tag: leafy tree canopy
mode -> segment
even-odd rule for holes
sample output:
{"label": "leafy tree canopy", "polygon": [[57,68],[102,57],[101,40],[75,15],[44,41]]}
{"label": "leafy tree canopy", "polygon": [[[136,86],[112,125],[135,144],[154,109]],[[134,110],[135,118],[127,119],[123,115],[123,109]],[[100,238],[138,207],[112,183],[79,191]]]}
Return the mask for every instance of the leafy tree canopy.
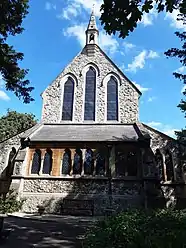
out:
{"label": "leafy tree canopy", "polygon": [[154,7],[154,3],[156,3],[156,8],[158,12],[165,11],[172,13],[174,9],[179,9],[181,13],[185,13],[186,7],[186,0],[164,0],[166,1],[158,0],[121,0],[103,0],[103,5],[102,3],[101,10],[103,11],[100,19],[102,24],[104,25],[104,28],[108,34],[116,34],[116,32],[119,32],[119,37],[124,38],[129,35],[129,31],[132,32],[137,26],[138,21],[141,21],[144,13],[148,13]]}
{"label": "leafy tree canopy", "polygon": [[14,36],[21,33],[24,30],[22,26],[22,22],[28,12],[28,0],[1,0],[0,3],[0,73],[2,77],[5,82],[6,89],[15,93],[18,98],[22,98],[24,103],[28,103],[34,99],[30,95],[30,93],[33,89],[33,87],[29,87],[29,80],[25,79],[25,77],[29,70],[21,69],[19,65],[19,61],[23,60],[23,53],[14,51],[14,48],[7,43],[7,40],[10,35]]}
{"label": "leafy tree canopy", "polygon": [[36,124],[37,122],[34,115],[32,114],[23,113],[19,113],[15,111],[12,111],[8,109],[7,114],[1,117],[0,120],[0,141],[2,141],[27,129],[30,128]]}

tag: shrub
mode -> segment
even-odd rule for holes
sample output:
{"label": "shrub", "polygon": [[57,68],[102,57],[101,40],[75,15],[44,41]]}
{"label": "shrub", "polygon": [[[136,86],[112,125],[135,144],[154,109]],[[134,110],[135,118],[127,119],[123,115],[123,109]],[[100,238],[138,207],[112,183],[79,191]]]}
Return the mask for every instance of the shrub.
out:
{"label": "shrub", "polygon": [[0,200],[0,213],[4,214],[8,213],[12,213],[20,210],[22,207],[24,200],[25,199],[17,200],[17,194],[12,190],[10,190],[4,199],[4,197],[1,197]]}
{"label": "shrub", "polygon": [[134,210],[130,210],[122,213],[116,216],[110,217],[98,222],[92,230],[87,234],[83,243],[83,248],[174,248],[181,248],[185,247],[186,243],[186,214],[184,211],[172,210],[158,210],[153,212],[149,212]]}

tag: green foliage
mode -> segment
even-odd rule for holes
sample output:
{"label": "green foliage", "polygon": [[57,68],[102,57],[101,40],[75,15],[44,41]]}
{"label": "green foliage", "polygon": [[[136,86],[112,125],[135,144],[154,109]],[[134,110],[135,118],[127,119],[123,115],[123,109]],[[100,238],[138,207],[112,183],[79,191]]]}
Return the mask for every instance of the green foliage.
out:
{"label": "green foliage", "polygon": [[1,117],[0,120],[0,141],[4,140],[25,130],[29,128],[30,128],[36,124],[36,120],[34,115],[32,114],[23,113],[19,113],[15,111],[8,110],[6,115]]}
{"label": "green foliage", "polygon": [[185,247],[186,243],[186,237],[185,233],[186,225],[186,215],[183,211],[163,210],[159,210],[152,212],[147,212],[135,210],[131,210],[122,213],[116,216],[110,217],[102,221],[98,222],[96,226],[87,234],[83,246],[85,248],[140,248],[163,248],[167,247],[172,248],[181,248]]}
{"label": "green foliage", "polygon": [[141,20],[144,13],[148,13],[153,7],[154,2],[156,2],[156,8],[159,13],[164,10],[171,13],[175,8],[179,9],[181,13],[185,13],[186,5],[186,0],[164,0],[166,1],[158,0],[153,1],[151,0],[130,0],[132,1],[126,0],[125,1],[119,0],[104,0],[101,8],[102,12],[100,20],[105,29],[108,34],[114,34],[119,33],[119,37],[124,38],[129,35],[129,31],[131,32],[137,27],[137,23]]}
{"label": "green foliage", "polygon": [[12,190],[10,190],[6,196],[5,200],[2,196],[0,199],[0,213],[4,214],[11,213],[19,211],[22,207],[23,204],[25,200],[24,199],[18,200],[17,199],[17,194]]}
{"label": "green foliage", "polygon": [[28,87],[29,83],[29,80],[25,80],[25,77],[29,70],[21,69],[18,64],[23,58],[23,53],[17,52],[14,50],[13,46],[11,46],[7,43],[7,39],[9,35],[16,36],[14,35],[20,34],[24,30],[22,26],[22,22],[28,12],[28,0],[1,0],[0,3],[0,73],[2,77],[5,82],[6,90],[13,91],[18,98],[23,98],[24,103],[28,103],[34,99],[30,95],[30,93],[33,89],[33,87]]}

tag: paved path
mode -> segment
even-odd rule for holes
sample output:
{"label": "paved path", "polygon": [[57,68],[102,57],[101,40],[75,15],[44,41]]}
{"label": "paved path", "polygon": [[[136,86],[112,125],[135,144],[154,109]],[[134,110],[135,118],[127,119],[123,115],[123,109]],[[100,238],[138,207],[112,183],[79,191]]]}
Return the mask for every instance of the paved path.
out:
{"label": "paved path", "polygon": [[32,247],[41,248],[70,248],[74,247],[81,248],[81,243],[82,237],[86,230],[91,227],[91,226],[95,220],[90,218],[72,217],[65,217],[60,219],[60,221],[34,220],[16,217],[10,217],[6,218],[5,225],[5,229],[9,228],[13,229],[8,239],[2,243],[0,243],[0,248],[34,248]]}

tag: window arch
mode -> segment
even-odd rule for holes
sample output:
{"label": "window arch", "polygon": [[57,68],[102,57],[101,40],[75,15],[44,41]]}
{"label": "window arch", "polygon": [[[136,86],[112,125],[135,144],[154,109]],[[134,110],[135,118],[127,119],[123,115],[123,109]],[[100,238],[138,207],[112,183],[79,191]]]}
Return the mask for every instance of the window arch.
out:
{"label": "window arch", "polygon": [[165,159],[166,171],[167,181],[171,181],[169,180],[173,181],[174,180],[174,176],[173,163],[171,154],[169,150],[167,149],[165,152]]}
{"label": "window arch", "polygon": [[70,77],[68,77],[68,78],[64,85],[63,99],[62,116],[62,120],[72,121],[73,115],[73,110],[74,94],[74,80]]}
{"label": "window arch", "polygon": [[82,153],[81,149],[77,148],[74,156],[73,172],[73,174],[81,174],[82,168]]}
{"label": "window arch", "polygon": [[45,154],[43,164],[43,168],[42,173],[45,174],[50,174],[52,170],[52,150],[48,149],[47,149]]}
{"label": "window arch", "polygon": [[63,156],[62,165],[62,174],[70,174],[71,166],[71,153],[70,149],[66,148]]}
{"label": "window arch", "polygon": [[41,166],[41,151],[38,149],[36,149],[34,153],[32,163],[31,174],[39,174]]}
{"label": "window arch", "polygon": [[155,159],[157,167],[157,172],[159,179],[164,181],[165,179],[164,171],[163,156],[160,151],[159,149],[156,149],[155,155]]}
{"label": "window arch", "polygon": [[111,76],[110,79],[107,84],[107,120],[118,120],[118,83],[115,77]]}
{"label": "window arch", "polygon": [[89,147],[87,150],[86,148],[85,156],[84,169],[84,173],[90,175],[93,173],[94,163],[93,156],[93,152]]}
{"label": "window arch", "polygon": [[8,161],[8,163],[6,171],[6,176],[8,177],[12,175],[13,173],[13,169],[14,163],[13,162],[15,161],[13,161],[15,157],[16,153],[16,151],[15,147],[12,147],[12,149],[9,154]]}
{"label": "window arch", "polygon": [[85,92],[85,96],[84,113],[84,120],[95,120],[95,109],[96,91],[96,72],[94,68],[93,67],[89,67],[89,69],[86,74]]}

